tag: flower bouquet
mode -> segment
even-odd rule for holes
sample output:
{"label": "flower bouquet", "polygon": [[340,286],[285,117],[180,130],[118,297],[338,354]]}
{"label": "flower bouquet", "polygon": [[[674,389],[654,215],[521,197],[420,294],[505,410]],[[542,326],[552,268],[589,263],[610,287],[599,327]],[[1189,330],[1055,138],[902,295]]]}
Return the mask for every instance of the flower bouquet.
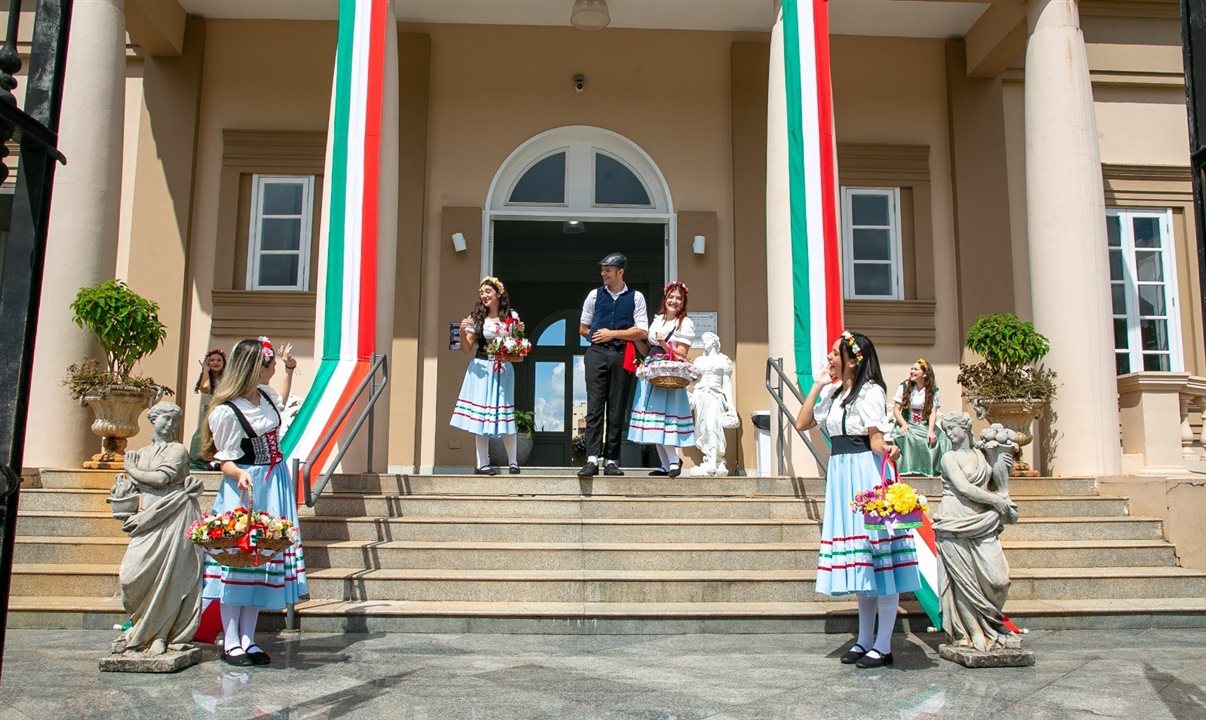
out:
{"label": "flower bouquet", "polygon": [[900,530],[921,527],[923,523],[923,513],[928,512],[928,503],[926,497],[917,493],[912,487],[905,483],[886,478],[882,483],[869,490],[857,493],[850,504],[853,511],[862,514],[864,525],[870,529],[886,529],[890,532]]}
{"label": "flower bouquet", "polygon": [[298,529],[289,519],[275,516],[263,510],[253,510],[248,507],[241,506],[225,512],[216,514],[207,513],[190,525],[186,532],[188,539],[210,553],[217,562],[232,567],[248,567],[272,558],[281,551],[298,542],[299,534]]}
{"label": "flower bouquet", "polygon": [[532,344],[518,327],[519,320],[513,316],[507,318],[503,323],[502,333],[487,344],[485,350],[486,354],[495,362],[495,370],[501,370],[502,362],[522,362],[532,349]]}
{"label": "flower bouquet", "polygon": [[682,388],[699,379],[702,375],[701,371],[691,362],[680,360],[674,360],[663,354],[652,354],[643,360],[636,370],[636,377],[646,380],[657,387],[668,388]]}

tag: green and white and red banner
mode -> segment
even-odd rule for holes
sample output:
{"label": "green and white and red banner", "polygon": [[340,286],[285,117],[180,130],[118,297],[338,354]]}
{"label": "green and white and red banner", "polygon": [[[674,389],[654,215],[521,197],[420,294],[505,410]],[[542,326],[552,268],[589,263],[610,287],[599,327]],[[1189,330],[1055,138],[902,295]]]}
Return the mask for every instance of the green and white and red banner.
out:
{"label": "green and white and red banner", "polygon": [[326,154],[320,237],[318,310],[317,321],[320,360],[312,386],[281,444],[285,457],[306,459],[327,431],[334,429],[337,437],[305,472],[315,474],[323,470],[344,435],[345,427],[335,427],[339,411],[352,401],[355,389],[369,371],[372,354],[377,351],[377,285],[379,238],[392,221],[381,213],[381,167],[383,159],[383,104],[388,91],[386,62],[395,20],[388,0],[340,0],[336,57]]}

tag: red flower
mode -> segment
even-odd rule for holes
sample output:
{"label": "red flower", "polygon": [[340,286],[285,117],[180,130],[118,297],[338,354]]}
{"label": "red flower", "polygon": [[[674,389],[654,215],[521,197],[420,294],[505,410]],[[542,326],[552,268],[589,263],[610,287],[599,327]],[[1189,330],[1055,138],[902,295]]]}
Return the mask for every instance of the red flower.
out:
{"label": "red flower", "polygon": [[208,535],[210,538],[217,539],[223,537],[224,532],[221,527],[216,527],[209,530]]}

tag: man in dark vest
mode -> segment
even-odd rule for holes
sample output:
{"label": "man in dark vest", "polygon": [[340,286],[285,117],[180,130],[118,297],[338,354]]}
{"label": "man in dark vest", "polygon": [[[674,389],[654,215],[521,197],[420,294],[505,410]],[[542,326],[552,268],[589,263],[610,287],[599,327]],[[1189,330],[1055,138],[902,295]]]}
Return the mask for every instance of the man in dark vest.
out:
{"label": "man in dark vest", "polygon": [[[599,262],[603,284],[586,297],[581,314],[579,333],[591,343],[585,354],[584,361],[587,404],[585,440],[588,459],[577,475],[584,477],[597,475],[600,463],[604,465],[604,475],[624,475],[618,465],[623,430],[632,376],[623,367],[625,354],[629,341],[645,341],[648,331],[647,305],[643,294],[628,287],[623,280],[627,259],[621,253],[611,253]],[[602,440],[606,416],[606,445]]]}

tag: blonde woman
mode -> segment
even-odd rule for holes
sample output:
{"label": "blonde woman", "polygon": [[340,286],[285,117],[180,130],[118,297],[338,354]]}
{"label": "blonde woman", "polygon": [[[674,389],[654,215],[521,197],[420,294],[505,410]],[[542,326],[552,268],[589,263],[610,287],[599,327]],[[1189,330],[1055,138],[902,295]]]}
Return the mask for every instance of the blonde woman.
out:
{"label": "blonde woman", "polygon": [[[223,479],[212,512],[220,513],[246,504],[246,493],[251,490],[255,508],[288,519],[297,526],[296,500],[288,469],[280,450],[278,433],[284,401],[288,396],[296,363],[288,343],[278,351],[284,366],[284,378],[279,392],[268,384],[277,370],[278,352],[266,337],[243,339],[232,350],[229,366],[215,390],[202,437],[202,456],[220,463]],[[255,631],[260,609],[280,610],[308,593],[300,541],[272,559],[252,568],[229,568],[207,558],[204,566],[202,598],[220,600],[224,638],[222,661],[237,666],[269,664],[270,658],[255,641]]]}

